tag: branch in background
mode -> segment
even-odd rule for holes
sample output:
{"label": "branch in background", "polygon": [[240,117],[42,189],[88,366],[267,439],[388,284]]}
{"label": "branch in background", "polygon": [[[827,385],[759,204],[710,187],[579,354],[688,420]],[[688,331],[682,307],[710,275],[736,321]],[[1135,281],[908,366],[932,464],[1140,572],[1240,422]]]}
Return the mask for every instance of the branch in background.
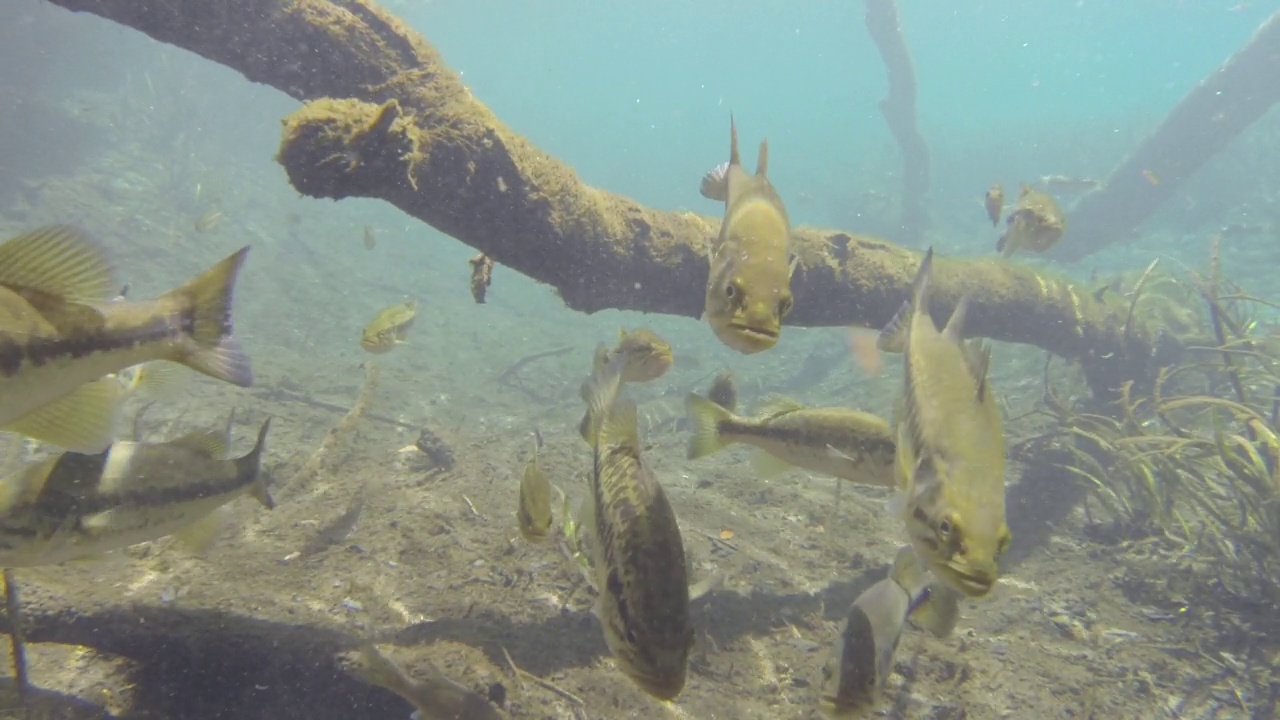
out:
{"label": "branch in background", "polygon": [[885,64],[888,77],[888,94],[878,105],[902,153],[903,163],[902,192],[900,206],[900,222],[903,242],[914,243],[921,241],[928,226],[925,198],[930,186],[930,159],[927,145],[919,130],[916,109],[917,85],[913,62],[901,30],[897,0],[866,0],[866,26]]}
{"label": "branch in background", "polygon": [[1116,242],[1127,239],[1186,180],[1280,100],[1280,11],[1264,22],[1249,42],[1192,89],[1134,152],[1113,170],[1101,188],[1081,198],[1069,212],[1069,242],[1059,243],[1048,255],[1064,261],[1077,261]]}
{"label": "branch in background", "polygon": [[[377,197],[523,274],[556,287],[569,308],[588,313],[613,308],[698,317],[703,309],[708,246],[717,234],[720,220],[683,212],[662,212],[582,183],[571,168],[539,150],[500,121],[468,91],[424,38],[384,11],[362,0],[180,0],[144,4],[134,0],[49,0],[68,9],[88,11],[139,30],[157,40],[182,47],[308,102],[286,120],[279,159],[296,189],[314,197]],[[1117,388],[1124,379],[1151,376],[1158,335],[1146,324],[1124,331],[1125,307],[1100,300],[1062,279],[997,259],[937,262],[933,312],[944,319],[964,292],[972,296],[967,329],[975,335],[1039,346],[1061,356],[1082,359],[1095,391]],[[794,244],[803,262],[793,281],[796,303],[787,323],[802,326],[884,326],[907,295],[920,255],[875,238],[828,230],[795,228]]]}

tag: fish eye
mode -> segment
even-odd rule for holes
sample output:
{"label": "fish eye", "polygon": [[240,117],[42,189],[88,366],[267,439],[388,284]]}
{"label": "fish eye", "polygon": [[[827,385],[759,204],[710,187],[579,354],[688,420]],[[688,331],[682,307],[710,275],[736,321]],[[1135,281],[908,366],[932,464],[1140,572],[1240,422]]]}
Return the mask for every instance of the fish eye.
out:
{"label": "fish eye", "polygon": [[633,645],[638,643],[638,637],[634,631],[630,629],[628,629],[625,634],[625,638],[628,643]]}
{"label": "fish eye", "polygon": [[730,283],[726,285],[725,292],[727,298],[731,300],[736,298],[738,292],[736,287],[734,283]]}
{"label": "fish eye", "polygon": [[937,526],[937,532],[945,538],[951,534],[953,528],[951,522],[945,518],[940,520]]}

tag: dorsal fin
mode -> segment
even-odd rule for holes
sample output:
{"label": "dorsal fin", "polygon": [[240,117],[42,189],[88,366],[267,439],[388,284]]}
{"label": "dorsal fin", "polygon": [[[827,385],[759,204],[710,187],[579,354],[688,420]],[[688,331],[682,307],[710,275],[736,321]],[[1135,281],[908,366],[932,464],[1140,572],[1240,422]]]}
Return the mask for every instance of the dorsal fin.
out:
{"label": "dorsal fin", "polygon": [[779,395],[773,395],[766,400],[759,408],[758,413],[761,416],[772,416],[805,409],[805,405],[791,398]]}
{"label": "dorsal fin", "polygon": [[928,313],[928,300],[929,282],[932,270],[933,249],[931,245],[922,260],[913,281],[909,297],[881,331],[877,341],[877,348],[884,352],[901,353],[905,351],[907,338],[913,316],[918,312]]}
{"label": "dorsal fin", "polygon": [[738,145],[738,138],[736,130],[736,124],[731,112],[731,140],[730,167],[736,166],[740,166],[741,162]]}
{"label": "dorsal fin", "polygon": [[205,454],[212,458],[225,459],[228,450],[225,431],[216,430],[214,431],[197,431],[189,433],[171,441],[171,445],[183,447]]}
{"label": "dorsal fin", "polygon": [[19,291],[27,290],[74,302],[97,301],[109,299],[119,287],[109,255],[103,246],[80,229],[67,225],[54,225],[36,229],[11,239],[0,246],[0,283]]}
{"label": "dorsal fin", "polygon": [[985,396],[987,376],[990,362],[991,346],[988,342],[974,340],[963,342],[961,346],[963,350],[966,363],[977,385],[977,398],[980,403]]}
{"label": "dorsal fin", "polygon": [[942,333],[946,338],[954,342],[961,343],[964,339],[964,326],[970,301],[968,293],[960,298]]}
{"label": "dorsal fin", "polygon": [[912,304],[910,300],[905,300],[891,319],[881,330],[877,338],[877,347],[881,352],[901,353],[905,351],[906,342],[912,310]]}
{"label": "dorsal fin", "polygon": [[758,152],[756,176],[761,177],[767,177],[768,167],[768,143],[767,139],[763,139],[760,143]]}

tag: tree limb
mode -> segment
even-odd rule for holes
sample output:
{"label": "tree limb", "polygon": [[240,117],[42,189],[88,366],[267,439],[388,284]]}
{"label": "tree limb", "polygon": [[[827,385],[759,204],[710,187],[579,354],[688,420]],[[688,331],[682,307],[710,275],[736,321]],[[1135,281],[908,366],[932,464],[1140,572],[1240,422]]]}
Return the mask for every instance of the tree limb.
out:
{"label": "tree limb", "polygon": [[[609,307],[699,317],[703,307],[708,245],[717,233],[719,220],[686,212],[662,212],[582,183],[571,168],[542,152],[502,123],[475,98],[423,37],[377,6],[361,0],[49,0],[67,9],[90,12],[136,29],[157,40],[182,47],[306,102],[286,120],[279,159],[297,190],[315,197],[379,197],[519,272],[556,287],[569,308],[589,313]],[[1149,374],[1158,336],[1145,324],[1124,333],[1124,308],[1099,300],[1062,279],[998,259],[940,261],[936,266],[934,314],[945,319],[962,293],[972,295],[969,330],[974,335],[1037,345],[1058,355],[1082,359],[1095,390],[1107,391],[1126,379]],[[905,298],[920,255],[877,239],[831,230],[798,227],[792,232],[802,262],[793,282],[796,303],[787,323],[800,326],[884,325]]]}

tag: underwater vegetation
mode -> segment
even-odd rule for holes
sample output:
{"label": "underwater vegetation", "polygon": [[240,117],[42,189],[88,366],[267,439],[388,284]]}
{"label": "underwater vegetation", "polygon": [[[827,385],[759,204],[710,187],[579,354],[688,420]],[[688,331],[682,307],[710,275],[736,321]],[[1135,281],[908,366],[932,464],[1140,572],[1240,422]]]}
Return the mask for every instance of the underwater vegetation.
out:
{"label": "underwater vegetation", "polygon": [[[1163,594],[1185,612],[1193,595],[1200,606],[1229,611],[1218,616],[1224,631],[1240,631],[1255,642],[1280,630],[1280,616],[1257,610],[1280,605],[1280,339],[1254,318],[1259,308],[1274,308],[1277,304],[1248,294],[1221,277],[1216,237],[1208,270],[1181,280],[1145,273],[1135,281],[1123,280],[1117,290],[1127,287],[1136,313],[1162,316],[1170,329],[1182,332],[1188,353],[1185,364],[1162,368],[1150,388],[1139,392],[1131,382],[1119,388],[1118,398],[1099,407],[1097,401],[1073,402],[1055,388],[1046,362],[1042,412],[1053,420],[1050,430],[1023,442],[1042,449],[1063,451],[1061,467],[1088,490],[1084,510],[1095,539],[1109,543],[1150,544],[1162,562],[1193,571],[1143,579],[1149,585],[1164,583]],[[1274,627],[1245,629],[1233,620],[1231,611],[1248,611],[1253,623],[1264,617]],[[1196,294],[1201,311],[1186,304]]]}

